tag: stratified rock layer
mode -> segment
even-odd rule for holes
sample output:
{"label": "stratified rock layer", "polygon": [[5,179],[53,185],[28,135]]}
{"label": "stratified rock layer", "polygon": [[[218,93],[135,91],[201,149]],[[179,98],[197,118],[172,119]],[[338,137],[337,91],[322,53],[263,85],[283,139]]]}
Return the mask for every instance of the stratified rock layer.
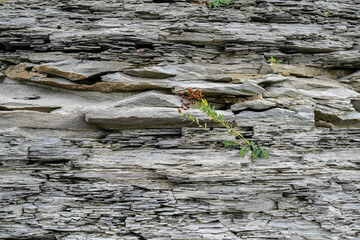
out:
{"label": "stratified rock layer", "polygon": [[[335,0],[325,1],[231,0],[231,4],[211,10],[201,1],[173,0],[106,0],[94,1],[72,0],[0,1],[0,240],[60,239],[185,240],[195,239],[230,240],[240,239],[339,240],[360,238],[360,49],[360,17],[358,0]],[[264,159],[239,158],[238,149],[225,149],[222,142],[235,139],[221,126],[208,123],[209,132],[190,124],[179,116],[180,96],[188,87],[201,88],[207,100],[248,139],[269,150],[270,158]],[[197,110],[192,112],[202,124],[207,117]],[[280,63],[266,63],[272,57]]]}

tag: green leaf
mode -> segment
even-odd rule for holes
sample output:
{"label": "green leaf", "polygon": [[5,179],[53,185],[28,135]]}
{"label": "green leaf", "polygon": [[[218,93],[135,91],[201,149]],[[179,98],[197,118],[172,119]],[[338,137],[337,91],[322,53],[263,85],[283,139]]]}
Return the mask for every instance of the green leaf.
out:
{"label": "green leaf", "polygon": [[260,147],[259,150],[260,148],[260,157],[268,158],[269,156],[269,152],[266,150]]}
{"label": "green leaf", "polygon": [[239,154],[240,156],[244,158],[245,155],[244,151],[245,153],[245,147],[247,146],[244,146],[240,149]]}
{"label": "green leaf", "polygon": [[228,141],[224,142],[224,147],[227,148],[236,148],[239,144],[237,142],[233,141]]}
{"label": "green leaf", "polygon": [[246,154],[250,151],[250,147],[246,145],[245,145],[240,149],[239,154],[241,157],[245,157]]}

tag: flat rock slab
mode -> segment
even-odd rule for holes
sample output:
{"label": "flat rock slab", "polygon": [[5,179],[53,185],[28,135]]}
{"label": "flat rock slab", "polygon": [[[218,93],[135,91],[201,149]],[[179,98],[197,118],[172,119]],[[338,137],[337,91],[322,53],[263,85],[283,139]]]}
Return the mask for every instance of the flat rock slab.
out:
{"label": "flat rock slab", "polygon": [[97,129],[84,121],[84,114],[80,113],[64,114],[55,114],[47,113],[32,111],[3,111],[0,115],[0,128],[7,128],[16,127],[20,128],[49,129],[76,130],[82,130]]}
{"label": "flat rock slab", "polygon": [[83,61],[71,59],[72,60],[66,60],[61,62],[49,63],[35,66],[32,70],[40,73],[44,73],[64,78],[73,81],[80,81],[107,73],[112,72],[116,72],[121,71],[132,66],[128,63],[123,62],[107,61]]}
{"label": "flat rock slab", "polygon": [[292,75],[300,77],[308,77],[310,78],[318,76],[324,76],[328,77],[332,79],[335,79],[343,74],[343,72],[334,70],[328,70],[324,68],[306,66],[302,65],[296,65],[276,64],[267,64],[262,66],[260,73],[265,74],[270,72],[283,74],[284,75]]}
{"label": "flat rock slab", "polygon": [[173,91],[173,93],[180,93],[181,91],[185,91],[190,87],[194,89],[202,89],[203,93],[206,97],[211,96],[227,95],[240,96],[248,96],[261,95],[265,90],[261,87],[253,83],[234,84],[230,83],[216,82],[210,82],[201,80],[179,81],[174,81],[170,79],[150,79],[134,77],[123,73],[114,73],[112,74],[108,74],[102,77],[103,83],[107,83],[122,86],[122,89],[144,90],[147,89],[168,89]]}
{"label": "flat rock slab", "polygon": [[272,108],[276,106],[276,103],[269,101],[261,99],[260,100],[256,100],[240,102],[235,104],[231,106],[231,110],[236,112],[237,111],[241,111],[246,109],[261,110],[266,110]]}
{"label": "flat rock slab", "polygon": [[[151,128],[170,128],[179,127],[184,125],[184,118],[179,115],[178,109],[174,108],[154,107],[134,107],[130,108],[120,108],[98,109],[88,109],[85,118],[88,123],[93,124],[102,128],[111,130],[120,129],[128,129]],[[199,118],[200,122],[208,121],[206,115],[198,110],[189,110],[188,113],[193,116]],[[232,112],[224,111],[218,111],[219,114],[223,114],[225,120],[229,122],[233,122],[234,116]]]}
{"label": "flat rock slab", "polygon": [[139,94],[133,95],[115,103],[113,106],[116,107],[166,107],[177,108],[181,107],[181,97],[154,91],[147,91],[149,92],[144,92]]}
{"label": "flat rock slab", "polygon": [[263,84],[272,84],[284,82],[285,81],[290,79],[288,78],[278,74],[269,74],[265,75],[261,74],[230,74],[233,83],[244,83]]}
{"label": "flat rock slab", "polygon": [[124,74],[125,73],[129,75],[137,77],[146,78],[163,79],[176,76],[179,73],[174,69],[169,68],[171,67],[160,67],[154,66],[156,67],[149,67],[134,69],[130,69],[124,70]]}
{"label": "flat rock slab", "polygon": [[222,81],[229,82],[229,76],[225,76],[228,74],[253,74],[258,73],[259,69],[258,65],[250,64],[224,65],[218,64],[200,64],[192,63],[190,64],[180,64],[161,66],[155,66],[139,68],[126,69],[122,72],[135,77],[146,78],[162,79],[175,77],[176,80],[180,81],[186,77],[190,80],[195,79],[199,79],[217,82]]}
{"label": "flat rock slab", "polygon": [[[2,84],[0,88],[0,108],[11,110],[28,110],[48,112],[59,108],[66,109],[78,109],[75,111],[80,111],[83,107],[92,106],[104,106],[113,104],[116,100],[116,96],[111,96],[111,100],[103,98],[97,99],[96,97],[89,94],[94,92],[83,92],[85,96],[79,96],[72,93],[59,92],[56,88],[54,89],[18,83],[7,78]],[[123,96],[119,96],[118,99]]]}
{"label": "flat rock slab", "polygon": [[273,108],[265,111],[260,112],[248,111],[243,111],[235,115],[235,121],[238,126],[253,126],[257,125],[258,126],[265,125],[267,126],[272,125],[276,126],[283,125],[291,125],[314,126],[314,114],[313,110],[305,108],[304,111],[300,112],[293,111],[286,109],[277,108]]}
{"label": "flat rock slab", "polygon": [[[252,82],[236,83],[210,82],[201,80],[179,81],[175,81],[171,79],[161,79],[141,78],[132,76],[119,72],[107,74],[101,77],[102,81],[91,84],[80,84],[69,80],[65,78],[55,77],[50,77],[45,73],[41,73],[32,70],[38,69],[22,62],[21,64],[11,66],[4,71],[10,79],[18,81],[28,81],[67,89],[83,91],[116,92],[128,92],[150,90],[171,90],[175,93],[179,93],[182,91],[186,91],[189,87],[202,89],[205,96],[208,97],[223,95],[242,96],[251,96],[260,95],[266,90]],[[280,79],[281,82],[284,79]],[[274,80],[278,81],[279,79]]]}
{"label": "flat rock slab", "polygon": [[[53,86],[66,89],[82,91],[95,91],[107,93],[114,92],[126,92],[146,90],[161,89],[166,89],[166,87],[147,81],[140,82],[126,78],[127,81],[117,81],[112,79],[105,76],[105,81],[93,83],[89,85],[85,84],[81,84],[68,80],[64,78],[56,77],[48,77],[47,74],[36,72],[37,71],[27,70],[32,67],[24,63],[19,64],[8,67],[5,72],[8,77],[13,80],[19,81],[32,82],[40,84]],[[110,79],[108,82],[106,80]]]}

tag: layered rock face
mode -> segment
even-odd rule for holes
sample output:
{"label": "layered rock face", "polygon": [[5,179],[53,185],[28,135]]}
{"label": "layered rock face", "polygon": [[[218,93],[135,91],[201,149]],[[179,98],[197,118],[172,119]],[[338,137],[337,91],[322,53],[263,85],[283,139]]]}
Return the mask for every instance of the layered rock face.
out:
{"label": "layered rock face", "polygon": [[[161,239],[292,239],[356,239],[360,238],[360,28],[359,0],[302,1],[261,0],[231,0],[230,5],[210,10],[202,1],[170,0],[101,0],[97,1],[73,0],[52,1],[38,0],[34,1],[0,1],[0,239],[122,239],[126,240]],[[238,149],[229,150],[223,147],[224,140],[232,140],[226,129],[213,124],[209,133],[183,121],[177,110],[181,105],[179,93],[189,87],[200,88],[209,102],[248,139],[269,150],[270,158],[264,159],[239,158]],[[202,121],[206,121],[206,115],[196,110],[189,110]],[[266,63],[272,56],[281,63]]]}

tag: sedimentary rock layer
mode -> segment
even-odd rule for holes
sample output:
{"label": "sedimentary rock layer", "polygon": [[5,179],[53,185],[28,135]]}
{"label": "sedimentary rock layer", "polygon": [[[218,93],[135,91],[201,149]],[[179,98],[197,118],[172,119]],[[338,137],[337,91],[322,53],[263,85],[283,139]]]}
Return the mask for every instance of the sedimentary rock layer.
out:
{"label": "sedimentary rock layer", "polygon": [[[0,1],[0,239],[14,240],[47,239],[121,239],[126,240],[163,239],[225,239],[289,239],[293,240],[356,239],[360,238],[360,174],[360,54],[359,44],[360,20],[358,0],[303,1],[253,0],[230,1],[229,5],[210,10],[203,1],[171,0],[104,0],[96,1],[70,0]],[[209,132],[190,124],[177,114],[181,103],[181,95],[188,87],[201,89],[209,103],[249,140],[270,151],[269,159],[251,159],[250,153],[243,158],[238,155],[239,149],[226,149],[222,142],[236,139],[223,127],[208,123]],[[207,117],[197,110],[190,110],[203,124]]]}

